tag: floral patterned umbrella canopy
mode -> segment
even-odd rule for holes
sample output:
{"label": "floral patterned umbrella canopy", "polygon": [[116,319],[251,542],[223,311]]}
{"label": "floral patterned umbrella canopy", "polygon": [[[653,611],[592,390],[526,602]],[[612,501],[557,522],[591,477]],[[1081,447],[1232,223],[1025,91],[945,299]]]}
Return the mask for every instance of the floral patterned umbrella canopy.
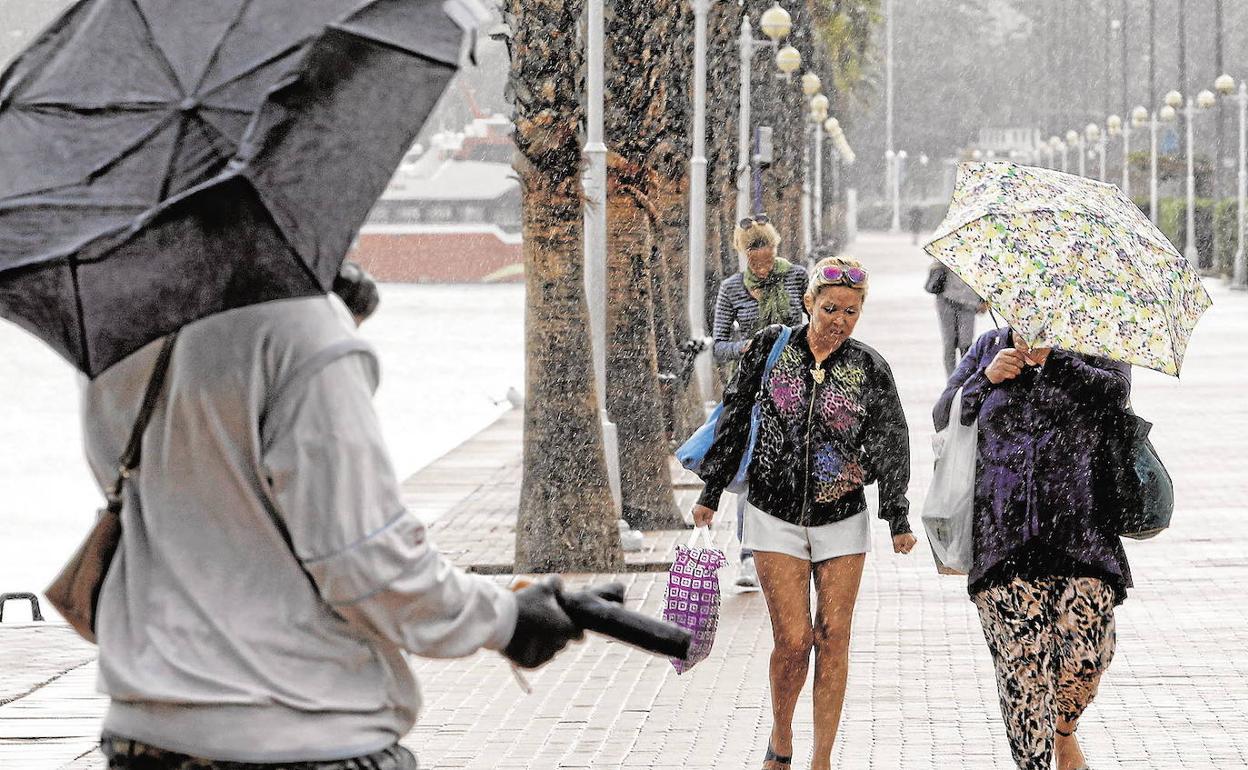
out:
{"label": "floral patterned umbrella canopy", "polygon": [[1171,243],[1116,186],[1056,171],[1001,162],[962,163],[947,216],[925,245],[926,252],[949,267],[1004,317],[1031,346],[1050,347],[1101,356],[1177,376],[1193,327],[1211,302],[1198,274]]}

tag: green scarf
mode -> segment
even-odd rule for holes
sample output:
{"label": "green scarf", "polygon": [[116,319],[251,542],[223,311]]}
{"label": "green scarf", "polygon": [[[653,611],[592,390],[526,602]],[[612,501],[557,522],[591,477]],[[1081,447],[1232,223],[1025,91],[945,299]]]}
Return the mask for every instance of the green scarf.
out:
{"label": "green scarf", "polygon": [[792,269],[791,263],[784,259],[777,257],[771,270],[765,278],[758,278],[747,266],[743,273],[744,285],[751,294],[757,297],[759,305],[758,330],[773,324],[788,324],[791,316],[791,301],[784,284],[785,275]]}

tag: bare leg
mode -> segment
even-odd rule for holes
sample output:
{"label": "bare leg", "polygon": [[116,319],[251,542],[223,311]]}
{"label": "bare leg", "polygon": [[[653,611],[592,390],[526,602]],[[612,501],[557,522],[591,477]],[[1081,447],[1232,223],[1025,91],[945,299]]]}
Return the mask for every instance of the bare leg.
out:
{"label": "bare leg", "polygon": [[823,561],[815,565],[814,576],[817,593],[817,608],[815,626],[815,672],[813,697],[814,715],[814,748],[811,770],[831,770],[831,755],[841,716],[847,682],[849,650],[853,614],[866,554],[854,554]]}
{"label": "bare leg", "polygon": [[773,719],[771,746],[779,756],[792,756],[792,720],[797,701],[808,672],[810,655],[814,642],[814,635],[810,611],[810,585],[812,564],[807,560],[775,552],[755,551],[754,555],[760,583],[771,620],[774,646],[770,659],[770,678]]}

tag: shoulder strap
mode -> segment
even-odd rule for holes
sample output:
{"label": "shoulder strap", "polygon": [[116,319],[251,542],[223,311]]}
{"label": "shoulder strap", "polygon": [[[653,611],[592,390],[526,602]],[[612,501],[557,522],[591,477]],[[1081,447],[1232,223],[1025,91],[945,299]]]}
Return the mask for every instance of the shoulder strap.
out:
{"label": "shoulder strap", "polygon": [[765,386],[772,370],[791,336],[792,328],[787,325],[783,325],[773,345],[765,362],[761,382]]}
{"label": "shoulder strap", "polygon": [[161,392],[177,335],[177,331],[166,337],[158,356],[148,382],[138,414],[125,449],[119,460],[118,467],[118,477],[112,486],[106,492],[108,508],[111,512],[118,513],[122,506],[121,495],[124,482],[138,466],[141,458],[142,438]]}

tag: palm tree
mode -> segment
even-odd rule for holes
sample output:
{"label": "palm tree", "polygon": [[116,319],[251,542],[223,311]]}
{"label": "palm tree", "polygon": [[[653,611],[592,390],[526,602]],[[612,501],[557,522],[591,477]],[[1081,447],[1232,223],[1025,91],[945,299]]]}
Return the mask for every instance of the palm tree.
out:
{"label": "palm tree", "polygon": [[[665,91],[668,119],[659,126],[660,133],[647,164],[657,171],[657,187],[652,196],[661,218],[652,224],[656,241],[656,263],[652,272],[655,290],[660,365],[666,372],[678,372],[684,363],[680,348],[691,336],[688,309],[689,164],[693,108],[690,96],[692,56],[692,11],[688,1],[660,2],[661,22],[648,32],[661,52],[659,59],[662,87]],[[678,440],[688,436],[702,423],[704,416],[698,379],[695,372],[686,379],[673,381],[669,396],[672,432]]]}
{"label": "palm tree", "polygon": [[526,275],[526,401],[524,421],[524,471],[516,531],[515,568],[517,572],[575,571],[613,572],[624,566],[608,480],[592,368],[583,275],[583,204],[579,126],[582,120],[582,52],[575,32],[582,10],[581,0],[507,0],[503,18],[512,31],[508,41],[511,63],[508,92],[514,107],[515,168],[521,179],[523,246]]}
{"label": "palm tree", "polygon": [[612,151],[608,158],[608,306],[607,319],[608,411],[618,428],[623,517],[636,529],[678,528],[686,525],[676,507],[671,481],[669,440],[665,428],[663,400],[659,388],[654,291],[652,222],[661,219],[652,199],[659,182],[650,162],[663,124],[670,119],[657,63],[665,41],[645,32],[661,22],[664,4],[680,0],[614,0],[608,4],[606,80],[606,137]]}

